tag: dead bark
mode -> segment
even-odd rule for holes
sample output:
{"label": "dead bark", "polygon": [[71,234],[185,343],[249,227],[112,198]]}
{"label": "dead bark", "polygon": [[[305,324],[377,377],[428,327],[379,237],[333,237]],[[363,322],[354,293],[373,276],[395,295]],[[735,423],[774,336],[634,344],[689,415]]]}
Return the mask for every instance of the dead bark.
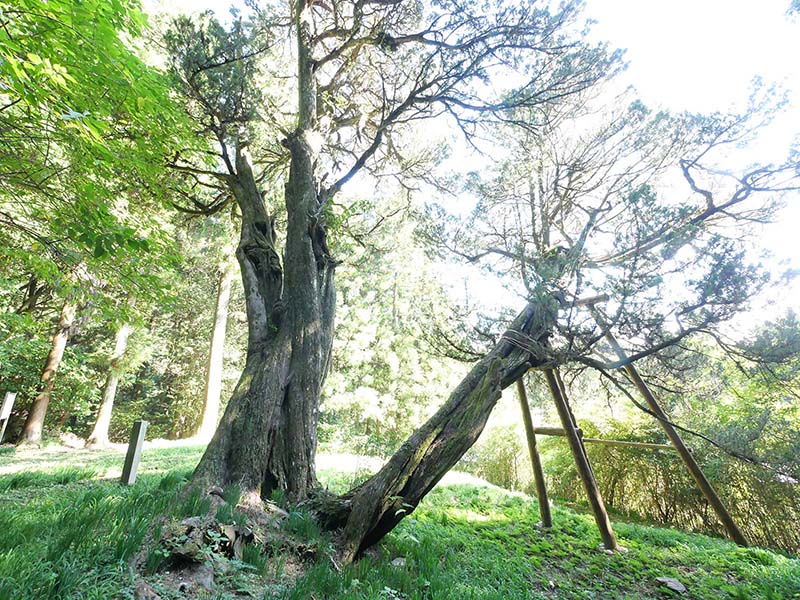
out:
{"label": "dead bark", "polygon": [[117,388],[120,376],[120,362],[126,350],[129,336],[133,328],[125,322],[117,330],[115,341],[115,347],[109,358],[109,365],[101,403],[99,408],[97,417],[91,433],[86,442],[86,448],[102,448],[108,446],[109,442],[108,435]]}
{"label": "dead bark", "polygon": [[477,440],[501,394],[502,389],[512,384],[532,366],[542,365],[544,358],[536,349],[542,348],[552,327],[554,316],[545,303],[530,303],[516,318],[493,350],[477,363],[438,411],[408,439],[380,471],[361,486],[344,497],[339,505],[321,511],[328,527],[344,526],[340,559],[345,562],[351,561],[362,551],[378,541],[414,510],[421,500]]}
{"label": "dead bark", "polygon": [[234,273],[234,269],[229,256],[226,256],[221,266],[218,283],[216,306],[206,370],[206,379],[203,395],[203,406],[199,425],[195,437],[200,441],[207,443],[211,438],[217,426],[219,414],[225,338],[230,294]]}
{"label": "dead bark", "polygon": [[36,444],[41,441],[43,426],[55,381],[55,376],[60,366],[75,316],[76,308],[68,299],[63,306],[42,375],[41,380],[43,386],[40,392],[34,400],[23,429],[21,443],[29,443]]}

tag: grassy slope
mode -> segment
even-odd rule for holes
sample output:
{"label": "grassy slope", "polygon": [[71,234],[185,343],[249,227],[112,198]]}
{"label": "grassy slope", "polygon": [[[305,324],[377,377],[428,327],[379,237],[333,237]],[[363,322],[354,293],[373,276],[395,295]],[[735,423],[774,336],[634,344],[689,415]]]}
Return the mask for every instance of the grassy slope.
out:
{"label": "grassy slope", "polygon": [[[309,570],[294,586],[274,586],[264,597],[263,586],[255,597],[291,599],[406,599],[605,598],[669,598],[673,594],[655,583],[656,576],[674,576],[688,586],[690,598],[800,598],[800,560],[759,549],[742,549],[720,539],[617,522],[614,529],[629,552],[610,556],[596,550],[600,541],[590,517],[556,507],[554,531],[540,532],[534,527],[539,514],[534,500],[487,487],[455,485],[439,487],[381,546],[380,551],[338,574],[326,560]],[[69,454],[47,451],[37,454],[1,451],[0,471],[23,467],[26,471],[0,476],[0,600],[35,598],[132,598],[132,580],[125,561],[140,543],[152,515],[162,512],[173,499],[182,477],[199,457],[199,447],[146,449],[137,486],[122,489],[114,480],[91,479],[118,470],[123,456],[118,452]],[[254,592],[244,571],[234,571],[217,579],[231,589]],[[346,486],[353,475],[323,471],[321,475],[333,488]],[[391,559],[405,557],[405,566],[391,566]],[[280,576],[281,564],[265,565]]]}

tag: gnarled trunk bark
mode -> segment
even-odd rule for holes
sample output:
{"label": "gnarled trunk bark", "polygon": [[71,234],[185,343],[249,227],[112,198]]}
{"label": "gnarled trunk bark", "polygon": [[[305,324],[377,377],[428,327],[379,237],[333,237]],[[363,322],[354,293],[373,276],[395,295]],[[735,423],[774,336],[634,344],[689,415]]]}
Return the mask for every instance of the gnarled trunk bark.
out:
{"label": "gnarled trunk bark", "polygon": [[203,406],[199,425],[195,436],[199,441],[208,442],[212,437],[217,425],[219,414],[225,338],[229,303],[234,271],[230,256],[226,256],[220,270],[217,292],[217,297],[206,371],[206,379],[203,395]]}
{"label": "gnarled trunk bark", "polygon": [[345,563],[353,560],[360,552],[378,541],[398,524],[405,516],[413,511],[421,500],[477,440],[501,394],[501,390],[512,384],[530,368],[543,364],[544,354],[540,352],[553,326],[555,314],[547,302],[537,303],[530,302],[516,318],[492,351],[476,364],[439,410],[405,442],[380,471],[361,486],[349,493],[337,507],[335,513],[323,514],[329,528],[344,525],[344,540],[340,557]]}
{"label": "gnarled trunk bark", "polygon": [[108,446],[109,442],[108,435],[117,388],[120,376],[119,363],[126,350],[129,336],[133,328],[128,324],[122,324],[117,331],[115,341],[115,347],[109,358],[109,366],[101,403],[98,412],[97,418],[92,431],[86,442],[86,448],[102,448]]}
{"label": "gnarled trunk bark", "polygon": [[285,187],[287,226],[284,254],[285,274],[276,246],[274,220],[268,214],[243,144],[236,144],[233,173],[228,182],[242,213],[242,228],[237,258],[240,264],[248,314],[248,351],[245,367],[222,420],[194,474],[193,484],[237,484],[245,495],[269,497],[274,489],[283,490],[289,500],[303,500],[316,485],[315,462],[319,400],[331,353],[335,302],[334,277],[335,262],[327,249],[324,210],[328,200],[317,178],[316,109],[316,85],[310,48],[310,6],[302,0],[297,2],[298,76],[298,124],[283,143],[290,153],[289,177]]}
{"label": "gnarled trunk bark", "polygon": [[41,440],[44,421],[54,385],[56,372],[60,366],[75,316],[76,308],[68,299],[62,307],[56,331],[52,339],[52,343],[41,378],[43,388],[34,400],[23,429],[21,443],[39,443]]}
{"label": "gnarled trunk bark", "polygon": [[284,253],[285,275],[276,247],[274,220],[270,218],[245,154],[237,148],[237,176],[232,189],[242,212],[242,228],[237,257],[241,270],[248,316],[248,349],[245,367],[219,426],[195,472],[194,481],[203,485],[237,484],[243,492],[268,497],[274,489],[283,489],[290,499],[301,500],[316,484],[314,458],[316,450],[319,399],[331,352],[335,301],[334,280],[335,263],[327,250],[324,227],[316,216],[320,204],[313,172],[314,153],[303,132],[296,132],[285,142],[293,155],[285,195],[288,218],[286,247]]}

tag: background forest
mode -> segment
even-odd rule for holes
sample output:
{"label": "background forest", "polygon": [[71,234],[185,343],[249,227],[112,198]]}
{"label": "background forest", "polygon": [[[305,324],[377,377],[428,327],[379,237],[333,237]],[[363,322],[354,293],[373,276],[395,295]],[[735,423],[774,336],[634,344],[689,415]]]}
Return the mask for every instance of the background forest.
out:
{"label": "background forest", "polygon": [[[577,297],[596,290],[612,293],[609,314],[661,404],[750,541],[794,554],[800,547],[800,507],[800,319],[786,304],[750,320],[747,330],[725,326],[758,295],[781,296],[781,273],[769,272],[752,250],[765,222],[781,218],[780,205],[798,202],[798,147],[788,150],[785,162],[746,168],[732,178],[715,168],[730,156],[699,166],[710,152],[746,144],[786,106],[780,91],[755,84],[749,106],[738,115],[673,114],[646,106],[619,81],[623,59],[605,47],[580,48],[581,60],[593,60],[581,91],[534,110],[522,105],[484,120],[457,117],[453,128],[432,127],[415,113],[389,143],[326,209],[327,243],[339,261],[335,339],[321,398],[318,437],[320,451],[386,459],[439,408],[476,359],[487,353],[518,309],[517,303],[551,285]],[[210,173],[222,164],[216,153],[218,128],[246,127],[266,204],[279,206],[288,160],[279,143],[291,118],[284,106],[296,89],[277,77],[289,54],[280,38],[258,47],[263,23],[246,11],[216,18],[145,16],[136,2],[17,0],[0,6],[0,391],[18,393],[3,441],[100,447],[127,442],[134,419],[148,420],[148,438],[209,440],[245,365],[249,327],[242,281],[235,255],[243,215]],[[724,530],[674,452],[588,444],[587,449],[607,508],[628,518],[721,535]],[[587,349],[600,338],[586,322],[569,321],[553,339],[563,356],[578,357],[561,369],[573,410],[585,437],[652,443],[668,442],[656,419],[641,409],[622,376],[609,376]],[[534,484],[517,396],[508,388],[478,441],[457,466],[498,486],[533,494]],[[584,503],[584,492],[568,446],[562,438],[538,438],[548,487],[556,502]],[[558,425],[558,416],[541,373],[532,371],[524,379],[536,426]],[[366,100],[355,94],[351,105],[337,105],[330,114],[361,127],[352,138],[373,130]],[[202,49],[233,67],[192,78],[187,67]],[[567,192],[548,197],[548,180],[580,171],[587,177],[570,179]],[[589,254],[593,226],[609,267],[598,276],[599,253]],[[286,237],[287,223],[279,218],[270,223],[278,240]],[[349,158],[348,150],[332,149],[332,164]],[[548,209],[528,218],[529,199]],[[624,263],[628,246],[636,249],[636,267]],[[381,47],[391,57],[393,39],[386,34]],[[691,196],[710,210],[692,213]],[[187,45],[195,35],[205,48]],[[468,155],[472,142],[483,154]]]}

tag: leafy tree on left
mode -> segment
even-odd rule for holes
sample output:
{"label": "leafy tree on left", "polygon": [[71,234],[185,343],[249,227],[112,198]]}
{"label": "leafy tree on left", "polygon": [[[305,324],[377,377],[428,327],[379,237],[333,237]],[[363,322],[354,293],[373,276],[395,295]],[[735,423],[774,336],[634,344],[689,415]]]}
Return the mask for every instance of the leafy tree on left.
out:
{"label": "leafy tree on left", "polygon": [[[156,295],[163,285],[158,275],[170,254],[159,207],[168,203],[175,188],[164,168],[167,154],[178,150],[191,133],[179,109],[171,102],[167,79],[140,59],[127,43],[141,35],[145,20],[136,2],[92,0],[86,2],[19,0],[0,2],[0,226],[0,260],[13,264],[31,282],[34,293],[44,287],[72,312],[90,297],[95,307],[111,312],[122,295]],[[39,394],[26,422],[25,441],[38,442],[49,396]],[[29,298],[25,308],[35,307],[35,298]]]}

